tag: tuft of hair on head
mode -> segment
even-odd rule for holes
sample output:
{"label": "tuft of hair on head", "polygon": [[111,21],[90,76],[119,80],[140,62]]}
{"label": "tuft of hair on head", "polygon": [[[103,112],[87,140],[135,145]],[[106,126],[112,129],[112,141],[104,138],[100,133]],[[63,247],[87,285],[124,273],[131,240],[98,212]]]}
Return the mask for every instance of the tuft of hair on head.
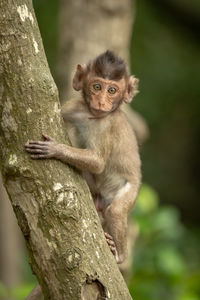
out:
{"label": "tuft of hair on head", "polygon": [[98,56],[91,62],[88,64],[89,70],[92,66],[92,69],[96,75],[100,77],[105,78],[112,80],[119,80],[123,77],[125,76],[126,78],[128,77],[128,73],[126,65],[123,59],[116,55],[113,51],[107,50],[107,51]]}

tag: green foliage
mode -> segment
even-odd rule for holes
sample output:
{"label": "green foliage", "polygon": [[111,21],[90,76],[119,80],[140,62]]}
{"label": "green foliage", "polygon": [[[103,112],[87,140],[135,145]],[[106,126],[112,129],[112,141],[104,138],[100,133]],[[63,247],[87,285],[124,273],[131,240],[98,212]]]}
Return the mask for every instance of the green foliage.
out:
{"label": "green foliage", "polygon": [[2,297],[2,299],[6,297],[8,293],[7,290],[1,282],[0,283],[0,300]]}
{"label": "green foliage", "polygon": [[21,285],[18,286],[11,289],[6,289],[0,281],[0,299],[19,300],[24,300],[30,292],[31,292],[35,285],[34,283],[29,283]]}
{"label": "green foliage", "polygon": [[[181,222],[178,210],[172,206],[160,206],[158,194],[148,185],[144,184],[141,189],[137,204],[134,213],[134,217],[139,226],[140,234],[135,247],[133,271],[133,275],[129,287],[134,299],[145,300],[196,300],[200,300],[200,261],[198,260],[200,248],[199,241],[195,233],[186,229]],[[193,253],[191,257],[191,250]]]}
{"label": "green foliage", "polygon": [[[133,103],[133,107],[145,117],[150,129],[150,138],[141,151],[143,166],[143,179],[155,187],[156,191],[147,185],[143,185],[139,197],[134,215],[139,225],[140,235],[136,244],[133,269],[134,273],[130,284],[130,288],[134,299],[145,300],[200,300],[200,230],[196,229],[199,224],[199,157],[200,99],[199,70],[200,70],[198,29],[199,23],[195,23],[192,17],[199,18],[200,4],[198,0],[189,1],[174,0],[162,1],[174,5],[179,2],[179,15],[174,15],[170,9],[171,5],[165,6],[157,1],[139,0],[137,4],[137,12],[133,35],[131,51],[131,57],[133,74],[140,78],[140,93]],[[188,13],[186,23],[181,14],[185,12]],[[159,193],[162,203],[161,207],[157,191]],[[193,223],[193,227],[188,226]]]}
{"label": "green foliage", "polygon": [[32,273],[30,266],[28,263],[28,257],[27,253],[23,253],[22,257],[19,258],[22,260],[23,265],[22,267],[23,271],[23,275],[25,279],[23,283],[18,285],[11,288],[6,288],[0,280],[0,300],[24,300],[30,293],[37,284],[37,282],[36,278]]}

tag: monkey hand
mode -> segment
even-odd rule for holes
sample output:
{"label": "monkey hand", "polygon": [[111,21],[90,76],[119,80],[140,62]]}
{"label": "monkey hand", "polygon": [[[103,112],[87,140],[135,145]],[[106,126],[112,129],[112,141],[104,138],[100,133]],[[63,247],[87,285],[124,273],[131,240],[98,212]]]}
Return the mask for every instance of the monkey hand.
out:
{"label": "monkey hand", "polygon": [[26,151],[30,153],[30,157],[34,159],[47,158],[56,158],[57,156],[59,145],[57,142],[47,135],[45,134],[43,134],[45,141],[29,141],[29,142],[25,144],[25,147]]}

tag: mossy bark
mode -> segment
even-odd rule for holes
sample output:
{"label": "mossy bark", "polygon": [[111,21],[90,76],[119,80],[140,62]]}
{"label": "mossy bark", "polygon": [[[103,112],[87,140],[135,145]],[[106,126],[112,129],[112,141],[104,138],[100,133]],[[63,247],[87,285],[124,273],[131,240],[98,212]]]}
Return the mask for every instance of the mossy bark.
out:
{"label": "mossy bark", "polygon": [[132,299],[105,240],[104,236],[88,187],[76,170],[55,160],[41,160],[33,161],[24,150],[24,144],[30,139],[41,139],[42,133],[46,133],[61,143],[68,143],[64,130],[58,98],[58,92],[49,70],[31,1],[27,0],[1,0],[0,5],[0,132],[1,151],[0,156],[0,162],[3,179],[19,224],[25,238],[30,257],[30,264],[42,288],[45,299],[51,300],[72,299],[114,299],[125,300]]}

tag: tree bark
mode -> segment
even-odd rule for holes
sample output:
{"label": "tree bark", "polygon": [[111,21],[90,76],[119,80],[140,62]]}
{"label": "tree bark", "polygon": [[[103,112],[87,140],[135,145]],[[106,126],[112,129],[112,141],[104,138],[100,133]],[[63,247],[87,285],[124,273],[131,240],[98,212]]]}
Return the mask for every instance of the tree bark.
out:
{"label": "tree bark", "polygon": [[86,299],[115,299],[125,300],[132,299],[106,242],[88,187],[78,172],[56,160],[47,160],[35,161],[31,160],[24,150],[24,144],[30,139],[40,139],[42,133],[47,133],[61,143],[66,143],[67,138],[64,131],[63,121],[61,117],[57,90],[49,70],[33,9],[31,1],[11,0],[0,0],[0,22],[1,26],[0,39],[0,117],[0,142],[2,149],[0,156],[0,163],[3,180],[28,248],[32,270],[36,274],[45,298],[49,300]]}

